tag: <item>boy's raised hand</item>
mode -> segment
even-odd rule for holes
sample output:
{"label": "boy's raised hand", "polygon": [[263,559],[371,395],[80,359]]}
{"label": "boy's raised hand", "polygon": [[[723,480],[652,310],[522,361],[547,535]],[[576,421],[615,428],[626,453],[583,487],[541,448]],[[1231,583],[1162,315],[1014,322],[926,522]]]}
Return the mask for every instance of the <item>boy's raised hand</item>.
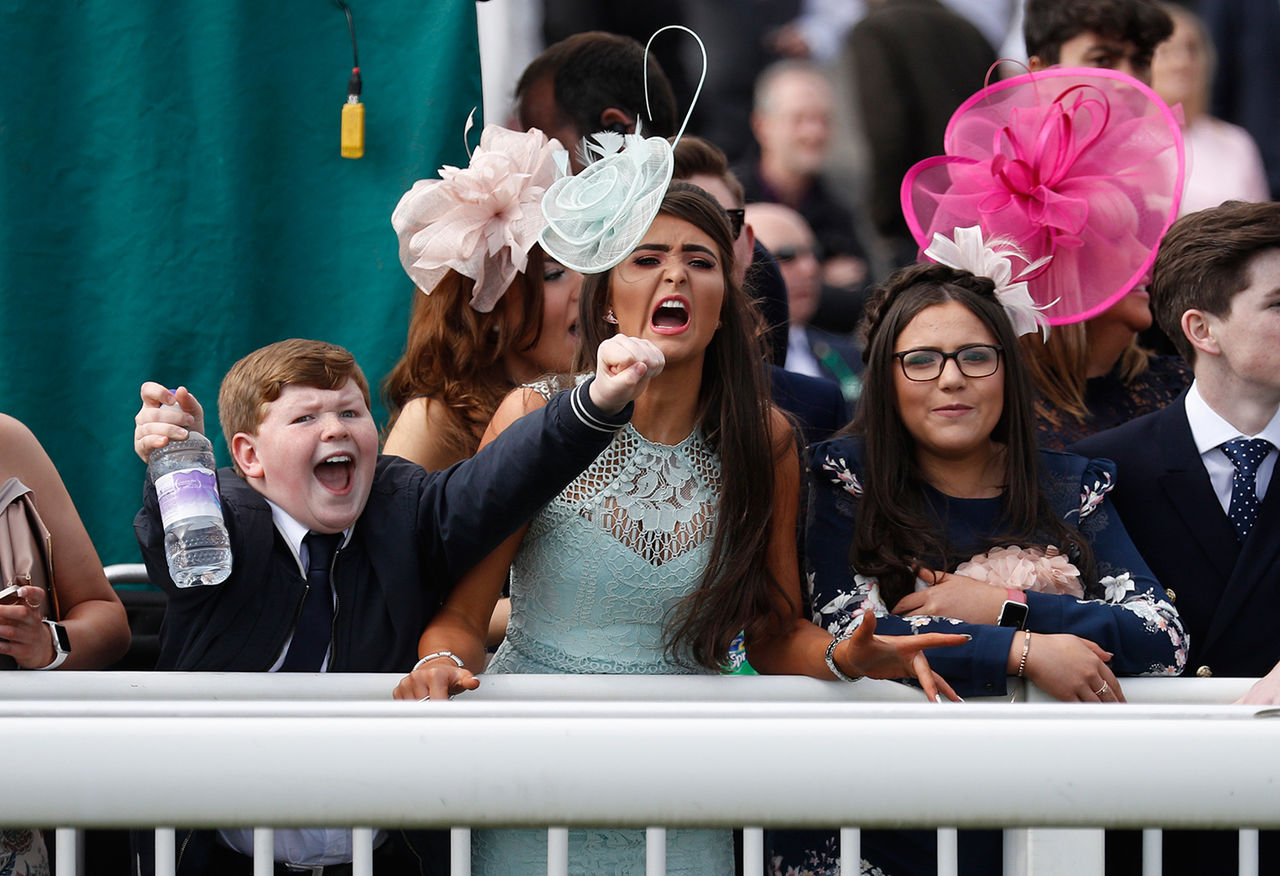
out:
{"label": "boy's raised hand", "polygon": [[[203,410],[199,402],[185,387],[180,387],[172,392],[161,384],[148,381],[141,386],[140,393],[142,404],[135,418],[134,450],[144,462],[148,462],[152,451],[167,444],[171,440],[185,440],[190,430],[204,434]],[[178,408],[168,407],[175,404]]]}
{"label": "boy's raised hand", "polygon": [[588,387],[591,401],[607,414],[616,414],[643,392],[651,378],[661,373],[665,363],[663,353],[649,341],[622,335],[615,335],[601,343],[598,349],[595,378]]}

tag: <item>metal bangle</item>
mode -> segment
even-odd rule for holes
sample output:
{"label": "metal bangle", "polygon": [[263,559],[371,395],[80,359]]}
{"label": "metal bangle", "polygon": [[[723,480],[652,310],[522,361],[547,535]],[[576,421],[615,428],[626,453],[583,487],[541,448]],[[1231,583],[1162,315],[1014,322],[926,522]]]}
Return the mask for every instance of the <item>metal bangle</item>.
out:
{"label": "metal bangle", "polygon": [[835,637],[827,647],[825,653],[825,661],[832,674],[839,680],[850,683],[860,680],[861,676],[851,676],[844,672],[837,664],[835,658],[835,650],[838,644],[849,638],[848,633]]}
{"label": "metal bangle", "polygon": [[458,668],[465,668],[464,661],[452,652],[447,650],[443,650],[428,654],[419,659],[411,671],[415,670],[422,666],[429,661],[442,657],[446,657],[453,661]]}
{"label": "metal bangle", "polygon": [[1022,653],[1017,672],[1017,677],[1024,677],[1025,668],[1029,650],[1031,638],[1031,631],[1024,631],[1024,644]]}

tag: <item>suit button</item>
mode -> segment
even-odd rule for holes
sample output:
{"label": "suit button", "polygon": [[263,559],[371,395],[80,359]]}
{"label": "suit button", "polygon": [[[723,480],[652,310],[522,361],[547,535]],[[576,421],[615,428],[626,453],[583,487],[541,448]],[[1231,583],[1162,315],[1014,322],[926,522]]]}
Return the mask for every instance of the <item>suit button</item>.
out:
{"label": "suit button", "polygon": [[1207,665],[1203,665],[1198,667],[1195,673],[1197,677],[1204,678],[1212,677],[1212,669]]}
{"label": "suit button", "polygon": [[1177,597],[1175,591],[1170,588],[1166,588],[1166,592],[1168,600],[1171,604],[1176,602]]}

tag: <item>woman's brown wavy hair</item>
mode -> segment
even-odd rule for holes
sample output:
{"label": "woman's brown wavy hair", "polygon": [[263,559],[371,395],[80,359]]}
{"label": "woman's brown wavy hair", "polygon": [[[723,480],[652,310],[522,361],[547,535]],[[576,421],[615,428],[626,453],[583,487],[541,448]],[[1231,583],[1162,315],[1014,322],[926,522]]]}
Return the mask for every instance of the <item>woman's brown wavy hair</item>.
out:
{"label": "woman's brown wavy hair", "polygon": [[451,269],[429,294],[415,294],[404,353],[382,383],[382,397],[391,415],[388,430],[394,425],[408,401],[422,396],[444,405],[448,424],[440,440],[461,459],[474,455],[486,426],[501,400],[513,388],[501,361],[508,352],[528,350],[538,341],[542,321],[544,256],[537,245],[530,251],[525,272],[517,275],[489,314],[478,312],[469,305],[475,282]]}

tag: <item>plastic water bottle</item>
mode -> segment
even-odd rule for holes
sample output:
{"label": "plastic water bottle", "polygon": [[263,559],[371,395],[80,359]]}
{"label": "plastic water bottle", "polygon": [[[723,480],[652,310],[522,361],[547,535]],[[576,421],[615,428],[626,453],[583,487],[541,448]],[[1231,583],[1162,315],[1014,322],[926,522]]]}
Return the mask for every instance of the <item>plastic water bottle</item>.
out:
{"label": "plastic water bottle", "polygon": [[216,465],[211,443],[204,435],[193,431],[184,441],[172,441],[151,453],[148,465],[148,474],[156,489],[165,535],[165,550],[170,577],[178,587],[219,584],[229,576],[232,562],[229,538],[224,521],[215,478]]}

